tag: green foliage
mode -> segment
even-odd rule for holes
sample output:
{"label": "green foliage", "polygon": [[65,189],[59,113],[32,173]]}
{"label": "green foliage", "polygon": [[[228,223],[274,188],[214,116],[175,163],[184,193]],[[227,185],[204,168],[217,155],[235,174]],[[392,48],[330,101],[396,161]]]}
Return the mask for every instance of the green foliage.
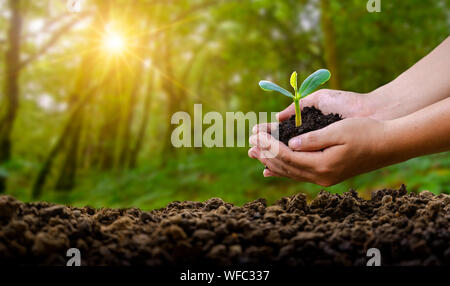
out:
{"label": "green foliage", "polygon": [[264,80],[259,82],[261,88],[266,91],[276,91],[281,93],[293,99],[295,104],[295,113],[296,125],[297,127],[302,124],[301,117],[301,111],[299,102],[302,97],[305,97],[311,93],[319,86],[330,80],[331,74],[328,70],[324,69],[320,69],[315,72],[306,78],[302,83],[299,90],[297,90],[297,72],[295,71],[291,74],[290,81],[291,86],[293,87],[295,96],[293,96],[290,92],[269,81]]}
{"label": "green foliage", "polygon": [[[185,200],[204,201],[212,197],[219,197],[226,201],[241,205],[249,201],[262,197],[266,198],[269,203],[273,203],[281,197],[303,192],[311,199],[322,189],[335,193],[341,193],[355,187],[364,198],[370,198],[371,192],[383,188],[397,188],[402,184],[406,184],[409,191],[416,192],[428,190],[434,193],[450,193],[450,156],[444,153],[415,159],[396,165],[361,175],[334,186],[326,188],[309,183],[302,183],[284,178],[262,178],[263,166],[258,162],[246,157],[247,150],[240,148],[236,149],[208,149],[201,153],[188,152],[179,154],[177,158],[170,158],[163,167],[152,160],[144,160],[138,168],[133,170],[110,172],[92,171],[82,176],[76,188],[71,192],[67,193],[50,190],[46,191],[41,198],[42,200],[79,206],[90,205],[94,207],[138,207],[149,210],[162,207],[175,200],[181,201]],[[28,188],[16,188],[9,193],[27,202],[31,199]],[[13,178],[15,183],[18,178]]]}
{"label": "green foliage", "polygon": [[260,87],[264,90],[267,91],[276,91],[288,97],[293,98],[295,97],[289,92],[283,88],[269,81],[263,80],[259,82]]}
{"label": "green foliage", "polygon": [[331,74],[328,70],[324,69],[320,69],[315,72],[306,78],[303,82],[300,87],[299,94],[301,98],[306,96],[312,93],[315,89],[329,80],[331,76]]}
{"label": "green foliage", "polygon": [[[262,101],[258,86],[251,84],[270,75],[274,82],[284,82],[286,75],[295,70],[299,71],[297,78],[307,78],[307,72],[325,66],[333,72],[333,80],[338,72],[342,89],[360,92],[368,92],[390,81],[424,56],[448,36],[450,1],[440,0],[384,1],[382,13],[367,13],[365,0],[332,1],[328,12],[334,28],[336,53],[339,64],[334,71],[323,56],[331,47],[324,45],[324,26],[320,24],[322,12],[319,1],[306,0],[210,1],[197,0],[163,1],[84,1],[83,9],[90,15],[101,15],[97,24],[91,18],[77,24],[20,73],[20,107],[12,135],[13,149],[11,162],[0,165],[0,176],[8,178],[8,193],[26,201],[32,200],[30,193],[38,172],[60,137],[70,115],[91,88],[98,87],[92,99],[79,115],[81,131],[78,137],[72,135],[55,160],[40,200],[101,207],[125,207],[136,206],[148,209],[160,207],[173,200],[205,200],[214,196],[239,204],[264,196],[272,203],[281,196],[305,191],[312,198],[322,187],[276,178],[266,179],[262,177],[262,165],[247,158],[246,151],[238,148],[170,150],[170,116],[176,111],[185,111],[191,114],[193,103],[203,103],[203,112],[263,111],[276,112],[293,102],[283,97],[267,97]],[[327,190],[340,193],[354,187],[367,197],[372,190],[387,187],[396,187],[405,182],[411,191],[450,192],[450,155],[444,153],[414,160],[354,178]],[[23,45],[21,58],[25,59],[40,50],[62,24],[69,21],[64,1],[53,1],[50,10],[46,1],[24,1]],[[102,59],[107,56],[96,46],[105,19],[124,24],[125,33],[131,33],[129,50],[122,57],[106,64]],[[150,114],[136,167],[122,166],[117,158],[121,150],[133,149],[136,145],[138,131],[146,114]],[[55,190],[55,184],[69,159],[69,154],[75,154],[75,187],[70,191]],[[0,53],[5,57],[10,18],[7,1],[2,0],[0,6],[0,46]],[[7,79],[4,73],[6,61],[0,60],[0,83],[3,87]],[[146,95],[151,95],[150,113],[144,109]],[[0,94],[0,114],[5,106],[5,96]],[[111,80],[99,86],[105,76]],[[130,119],[128,112],[130,106],[134,106]],[[75,138],[80,138],[78,145],[72,144]],[[286,91],[290,99],[296,95]],[[92,50],[98,54],[87,57]],[[144,62],[143,71],[137,68]]]}
{"label": "green foliage", "polygon": [[297,95],[298,90],[297,87],[297,73],[295,70],[291,75],[290,82],[291,86],[292,86],[295,92],[296,97]]}
{"label": "green foliage", "polygon": [[290,83],[293,88],[295,92],[295,97],[289,92],[276,84],[269,81],[265,80],[260,81],[259,84],[262,89],[266,91],[276,91],[295,100],[299,100],[301,98],[305,97],[313,92],[315,89],[329,80],[331,76],[331,74],[328,70],[324,69],[320,69],[315,72],[309,76],[303,81],[301,87],[300,85],[300,90],[297,90],[297,73],[295,70],[292,74],[290,78]]}

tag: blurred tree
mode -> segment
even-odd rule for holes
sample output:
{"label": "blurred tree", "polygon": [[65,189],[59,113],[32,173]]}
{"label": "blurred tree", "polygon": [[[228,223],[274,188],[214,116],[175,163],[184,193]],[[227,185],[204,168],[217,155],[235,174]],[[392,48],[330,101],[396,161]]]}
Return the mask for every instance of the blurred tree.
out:
{"label": "blurred tree", "polygon": [[337,51],[334,27],[331,16],[330,1],[328,0],[321,0],[321,15],[322,22],[324,42],[324,46],[325,56],[327,67],[330,71],[332,75],[330,79],[330,87],[333,89],[341,89],[340,78],[340,74],[338,58],[338,53]]}
{"label": "blurred tree", "polygon": [[[32,194],[33,197],[38,197],[41,193],[47,179],[52,169],[54,161],[60,157],[62,162],[59,171],[58,178],[55,185],[55,189],[60,190],[70,190],[74,187],[76,174],[78,166],[78,160],[82,130],[85,114],[85,107],[91,101],[93,96],[100,90],[100,87],[104,87],[106,82],[112,80],[107,75],[104,80],[100,83],[91,82],[94,77],[93,72],[98,62],[98,53],[97,49],[90,49],[82,55],[80,67],[77,72],[77,75],[73,90],[68,97],[68,107],[71,113],[65,126],[58,140],[51,149],[40,169],[33,185]],[[93,20],[94,26],[102,26],[105,13],[96,13]],[[98,39],[92,37],[88,37],[88,45],[93,46],[98,45]],[[107,11],[108,6],[100,6],[100,11]],[[108,73],[108,69],[106,69],[105,73]]]}
{"label": "blurred tree", "polygon": [[[367,13],[366,1],[298,0],[254,0],[250,1],[204,0],[136,0],[84,1],[83,13],[67,13],[64,1],[44,1],[0,0],[0,50],[6,61],[0,61],[2,93],[0,111],[0,190],[4,190],[7,175],[9,191],[33,196],[52,195],[56,189],[68,191],[76,188],[77,192],[60,192],[57,196],[75,198],[80,188],[88,192],[83,182],[108,175],[133,179],[124,183],[153,193],[152,188],[193,189],[185,195],[195,197],[197,190],[221,178],[233,189],[240,189],[224,170],[229,170],[227,158],[216,160],[201,148],[195,148],[196,160],[189,157],[194,150],[179,150],[172,147],[170,136],[175,126],[169,123],[173,113],[183,110],[193,116],[193,104],[203,103],[203,112],[278,111],[289,103],[289,99],[263,94],[256,83],[262,79],[272,80],[289,87],[288,77],[296,69],[302,79],[318,68],[327,67],[333,72],[332,81],[327,87],[367,92],[389,81],[423,56],[447,36],[450,26],[450,4],[444,0],[413,0],[401,2],[382,2],[382,13]],[[116,30],[122,37],[123,51],[116,52],[104,48],[107,29]],[[105,196],[106,191],[117,195],[121,184],[106,190],[99,184],[99,191],[92,195]],[[157,182],[143,183],[134,177],[142,170]],[[237,160],[235,168],[247,172],[246,160]],[[264,182],[255,181],[250,189],[268,189]],[[436,162],[436,168],[446,169],[446,164]],[[236,154],[242,150],[228,149],[222,151]],[[210,170],[220,170],[215,175],[210,174]],[[164,168],[159,162],[168,162]]]}
{"label": "blurred tree", "polygon": [[[12,147],[11,136],[14,124],[16,119],[19,106],[19,99],[20,93],[19,82],[20,72],[31,63],[47,52],[68,30],[86,14],[75,15],[71,20],[65,23],[51,34],[48,41],[43,44],[38,50],[30,55],[26,59],[21,59],[21,48],[24,36],[22,32],[24,3],[20,0],[9,0],[8,2],[11,15],[9,25],[8,39],[7,42],[8,47],[5,54],[5,78],[4,82],[5,108],[0,110],[0,164],[5,164],[10,160]],[[4,192],[6,188],[6,177],[0,175],[0,193]],[[46,25],[48,26],[61,19],[57,18],[57,20],[53,19]]]}
{"label": "blurred tree", "polygon": [[[9,6],[11,13],[10,25],[8,35],[8,48],[5,55],[5,74],[6,74],[4,82],[5,106],[5,110],[0,115],[0,164],[5,164],[11,159],[11,134],[19,105],[19,87],[20,57],[20,51],[22,32],[22,22],[23,22],[20,9],[21,1],[19,0],[9,0]],[[0,193],[4,192],[6,188],[6,177],[0,175]]]}

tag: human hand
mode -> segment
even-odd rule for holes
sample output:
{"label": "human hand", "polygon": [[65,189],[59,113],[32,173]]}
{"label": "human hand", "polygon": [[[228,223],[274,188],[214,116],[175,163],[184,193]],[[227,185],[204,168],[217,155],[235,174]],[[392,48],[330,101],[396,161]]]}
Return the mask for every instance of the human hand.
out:
{"label": "human hand", "polygon": [[331,186],[353,176],[388,165],[395,160],[395,154],[390,154],[389,149],[384,143],[387,121],[380,121],[368,118],[348,118],[330,125],[322,129],[310,132],[291,139],[288,147],[270,135],[270,128],[264,131],[259,130],[250,137],[250,142],[253,146],[248,153],[251,158],[257,159],[267,167],[263,173],[265,177],[277,176],[287,177],[301,181],[312,182],[324,186]]}
{"label": "human hand", "polygon": [[[356,117],[369,117],[373,115],[370,102],[372,99],[372,94],[363,94],[337,90],[321,89],[300,100],[300,105],[302,109],[308,106],[312,106],[320,110],[325,114],[336,113],[345,118]],[[263,123],[253,126],[253,133],[263,132],[274,133],[278,126],[278,122],[273,122],[269,123]],[[285,109],[277,114],[277,120],[281,122],[288,119],[295,114],[294,102]]]}
{"label": "human hand", "polygon": [[[354,117],[367,117],[371,114],[371,110],[369,108],[370,104],[368,104],[369,94],[362,94],[353,92],[325,89],[321,89],[300,100],[300,107],[303,108],[308,106],[312,106],[320,110],[325,114],[335,113],[339,114],[345,118]],[[294,105],[293,103],[277,115],[278,121],[284,121],[290,118],[295,112]]]}

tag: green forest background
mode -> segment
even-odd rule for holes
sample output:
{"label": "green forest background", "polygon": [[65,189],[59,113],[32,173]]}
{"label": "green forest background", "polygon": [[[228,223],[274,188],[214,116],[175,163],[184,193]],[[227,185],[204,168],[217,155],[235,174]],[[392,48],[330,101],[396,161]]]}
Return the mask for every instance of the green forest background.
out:
{"label": "green forest background", "polygon": [[[331,1],[327,0],[83,0],[80,13],[67,12],[66,0],[0,0],[0,191],[26,201],[40,200],[98,207],[139,207],[145,209],[161,207],[174,200],[205,200],[211,197],[219,197],[239,205],[262,196],[272,202],[283,196],[304,192],[311,198],[324,187],[277,178],[262,178],[263,165],[247,157],[247,148],[196,148],[174,149],[170,143],[170,134],[175,126],[170,124],[171,114],[180,110],[192,113],[195,102],[203,104],[203,112],[264,111],[280,111],[291,102],[285,97],[268,95],[258,88],[259,79],[269,79],[288,87],[289,74],[296,69],[301,80],[317,69],[325,67],[332,71],[332,81],[325,87],[362,92],[368,92],[390,81],[429,52],[450,34],[450,2],[445,0],[381,1],[381,13],[368,13],[365,0]],[[326,190],[340,193],[354,187],[366,198],[372,190],[389,187],[397,188],[404,182],[410,191],[450,192],[450,157],[448,152],[416,159],[353,178]],[[124,39],[122,51],[113,50],[105,47],[105,36],[112,33]]]}

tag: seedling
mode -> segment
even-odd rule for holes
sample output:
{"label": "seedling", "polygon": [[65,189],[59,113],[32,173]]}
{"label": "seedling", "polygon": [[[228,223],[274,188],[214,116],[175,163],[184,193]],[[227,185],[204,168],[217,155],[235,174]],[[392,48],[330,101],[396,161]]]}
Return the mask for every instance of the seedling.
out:
{"label": "seedling", "polygon": [[295,92],[294,95],[290,92],[272,82],[264,80],[260,81],[259,84],[262,89],[266,91],[276,91],[280,93],[293,99],[295,107],[295,122],[297,127],[301,126],[302,122],[301,115],[300,103],[300,99],[305,97],[312,93],[317,87],[323,84],[329,80],[331,76],[331,74],[328,70],[324,69],[320,69],[315,72],[306,78],[301,85],[299,89],[297,87],[297,73],[295,70],[292,74],[290,78],[290,83],[293,88]]}

